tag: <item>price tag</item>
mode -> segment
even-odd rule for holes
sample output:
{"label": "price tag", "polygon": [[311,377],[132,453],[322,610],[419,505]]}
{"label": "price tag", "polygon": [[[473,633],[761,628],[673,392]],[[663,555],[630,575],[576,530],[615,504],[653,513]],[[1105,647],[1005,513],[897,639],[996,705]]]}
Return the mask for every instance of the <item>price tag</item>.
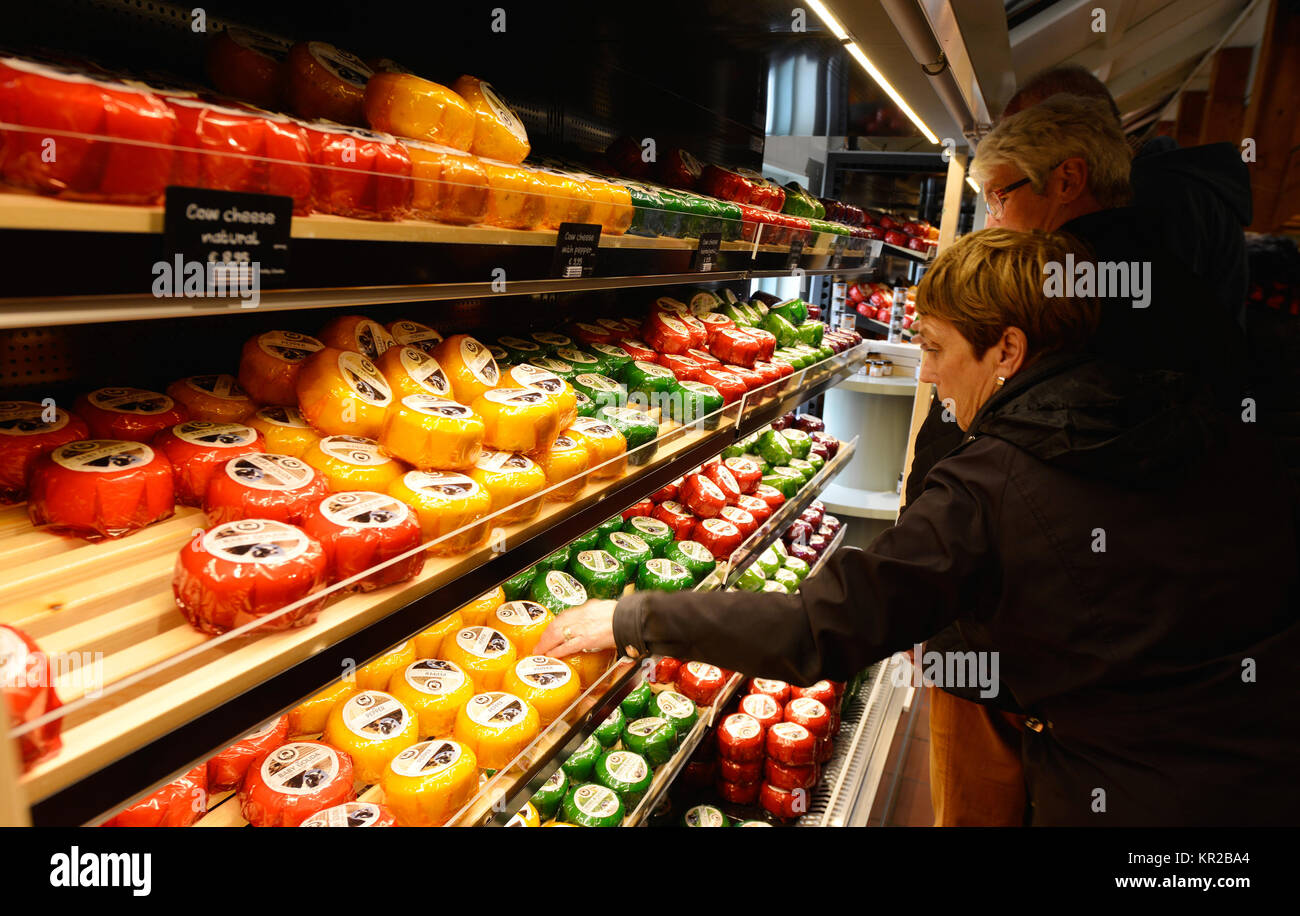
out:
{"label": "price tag", "polygon": [[832,252],[829,264],[830,269],[838,269],[841,265],[848,238],[847,236],[841,235],[837,235],[832,247]]}
{"label": "price tag", "polygon": [[601,231],[601,225],[564,222],[559,226],[552,269],[552,276],[562,278],[578,278],[589,277],[593,275]]}
{"label": "price tag", "polygon": [[711,272],[715,270],[719,255],[721,239],[721,232],[705,232],[700,234],[698,245],[692,261],[692,270],[696,272]]}
{"label": "price tag", "polygon": [[[204,273],[204,292],[218,298],[241,297],[241,282],[255,274],[258,286],[286,277],[293,203],[291,197],[173,186],[165,190],[163,245],[166,269],[182,276],[197,272]],[[155,278],[159,278],[159,267],[155,265]]]}
{"label": "price tag", "polygon": [[798,238],[791,243],[786,262],[785,269],[792,271],[799,266],[799,261],[803,252],[804,246],[804,242],[802,238]]}

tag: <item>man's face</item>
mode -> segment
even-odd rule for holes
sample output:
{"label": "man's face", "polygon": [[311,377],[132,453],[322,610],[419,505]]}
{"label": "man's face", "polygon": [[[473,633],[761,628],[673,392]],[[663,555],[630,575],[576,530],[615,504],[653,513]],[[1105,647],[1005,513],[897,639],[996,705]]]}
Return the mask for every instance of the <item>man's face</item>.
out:
{"label": "man's face", "polygon": [[[991,212],[987,217],[986,228],[998,227],[1021,231],[1037,229],[1049,231],[1055,230],[1066,221],[1063,203],[1059,198],[1059,182],[1055,181],[1055,170],[1049,175],[1043,194],[1036,193],[1031,184],[1027,183],[1005,195],[1002,215],[996,219]],[[988,194],[1021,180],[1026,176],[1012,164],[999,164],[991,170],[984,184]]]}

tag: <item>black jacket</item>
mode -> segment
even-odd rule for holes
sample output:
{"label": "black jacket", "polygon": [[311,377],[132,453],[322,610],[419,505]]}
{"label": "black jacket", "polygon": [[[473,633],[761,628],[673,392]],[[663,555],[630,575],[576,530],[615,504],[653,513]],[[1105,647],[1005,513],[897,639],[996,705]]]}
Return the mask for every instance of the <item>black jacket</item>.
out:
{"label": "black jacket", "polygon": [[[1018,706],[1047,724],[1041,733],[1026,732],[1024,756],[1034,824],[1213,824],[1294,823],[1300,819],[1300,799],[1293,786],[1300,745],[1295,659],[1300,656],[1296,499],[1246,426],[1188,402],[1182,378],[1165,373],[1139,375],[1112,365],[1080,358],[1045,362],[1014,377],[977,415],[966,441],[933,468],[916,503],[866,550],[843,549],[795,595],[639,593],[620,600],[613,623],[617,643],[798,683],[844,678],[889,653],[909,648],[955,621],[971,650],[999,653],[1000,687]],[[1106,814],[1093,813],[1094,789],[1105,790]],[[1243,659],[1254,659],[1255,681],[1242,682]],[[1256,497],[1261,482],[1279,486],[1265,502]]]}

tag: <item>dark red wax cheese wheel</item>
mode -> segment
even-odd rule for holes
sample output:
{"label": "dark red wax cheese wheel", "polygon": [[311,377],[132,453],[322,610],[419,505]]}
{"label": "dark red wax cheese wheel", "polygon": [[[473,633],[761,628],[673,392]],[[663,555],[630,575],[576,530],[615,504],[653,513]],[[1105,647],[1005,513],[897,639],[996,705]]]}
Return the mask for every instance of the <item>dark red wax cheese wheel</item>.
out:
{"label": "dark red wax cheese wheel", "polygon": [[758,525],[757,521],[753,515],[747,511],[736,506],[728,505],[721,510],[720,517],[731,523],[740,531],[742,538],[747,537],[757,529]]}
{"label": "dark red wax cheese wheel", "polygon": [[707,465],[704,473],[722,492],[727,502],[735,501],[741,494],[741,490],[734,476],[722,463],[718,462]]}
{"label": "dark red wax cheese wheel", "polygon": [[650,500],[656,505],[670,501],[676,501],[678,497],[681,480],[681,478],[661,488],[650,496]]}
{"label": "dark red wax cheese wheel", "polygon": [[203,501],[203,509],[213,524],[249,518],[271,519],[297,525],[301,523],[312,506],[331,491],[325,476],[301,459],[279,454],[260,453],[232,459],[210,477]]}
{"label": "dark red wax cheese wheel", "polygon": [[791,686],[790,699],[801,697],[811,697],[820,701],[829,709],[835,707],[837,694],[834,686],[829,680],[821,680],[808,687]]}
{"label": "dark red wax cheese wheel", "polygon": [[743,536],[738,528],[730,522],[720,518],[707,518],[697,521],[691,537],[706,547],[715,558],[728,558],[742,544]]}
{"label": "dark red wax cheese wheel", "polygon": [[753,804],[758,800],[759,782],[755,781],[747,783],[735,783],[720,779],[714,784],[720,796],[727,802],[738,805],[746,805]]}
{"label": "dark red wax cheese wheel", "polygon": [[772,697],[783,711],[790,698],[791,687],[785,682],[780,680],[755,677],[749,681],[748,692],[752,694],[764,694]]}
{"label": "dark red wax cheese wheel", "polygon": [[784,720],[802,725],[817,738],[824,739],[829,738],[832,719],[829,709],[824,703],[811,697],[804,696],[792,699],[784,708]]}
{"label": "dark red wax cheese wheel", "polygon": [[761,483],[762,471],[759,465],[751,459],[744,456],[733,456],[725,459],[722,464],[731,475],[742,494],[752,494]]}
{"label": "dark red wax cheese wheel", "polygon": [[28,516],[33,525],[48,525],[54,530],[89,539],[118,538],[173,515],[175,486],[172,465],[163,453],[140,441],[93,439],[65,443],[39,456],[29,476]]}
{"label": "dark red wax cheese wheel", "polygon": [[92,437],[99,439],[113,439],[148,442],[158,433],[189,418],[188,412],[170,397],[162,393],[132,388],[102,388],[77,397],[73,411],[86,422]]}
{"label": "dark red wax cheese wheel", "polygon": [[759,803],[769,813],[784,820],[796,819],[808,811],[808,790],[800,789],[787,791],[774,786],[767,781],[760,784]]}
{"label": "dark red wax cheese wheel", "polygon": [[748,762],[762,759],[765,751],[763,726],[755,719],[744,713],[734,713],[724,718],[719,726],[717,743],[719,756],[738,762]]}
{"label": "dark red wax cheese wheel", "polygon": [[675,540],[689,540],[694,530],[696,520],[694,515],[684,506],[672,500],[668,500],[657,505],[651,516],[666,523],[673,531]]}
{"label": "dark red wax cheese wheel", "polygon": [[811,789],[816,783],[818,776],[818,768],[816,764],[797,766],[788,766],[768,757],[764,762],[763,769],[763,779],[775,787],[787,791],[792,791],[796,789]]}
{"label": "dark red wax cheese wheel", "polygon": [[686,664],[679,672],[677,682],[679,692],[700,706],[711,706],[718,693],[727,682],[722,669],[715,666],[693,661]]}
{"label": "dark red wax cheese wheel", "polygon": [[227,791],[238,788],[250,767],[258,766],[266,756],[285,742],[288,736],[289,720],[287,716],[281,716],[261,729],[247,736],[208,760],[206,764],[208,791],[214,793]]}
{"label": "dark red wax cheese wheel", "polygon": [[772,509],[776,509],[784,503],[785,499],[784,495],[777,489],[769,485],[761,483],[754,491],[754,496],[762,500]]}
{"label": "dark red wax cheese wheel", "polygon": [[265,441],[258,431],[242,424],[223,423],[204,421],[187,421],[160,432],[153,439],[152,446],[167,456],[173,467],[176,502],[182,505],[201,506],[210,478],[230,459],[265,452]]}
{"label": "dark red wax cheese wheel", "polygon": [[765,730],[775,724],[784,720],[784,709],[774,697],[761,693],[753,693],[742,698],[740,704],[740,711],[754,718]]}
{"label": "dark red wax cheese wheel", "polygon": [[654,514],[655,504],[652,500],[647,499],[636,503],[622,512],[621,516],[624,521],[634,517],[648,517]]}
{"label": "dark red wax cheese wheel", "polygon": [[241,814],[250,825],[261,827],[296,827],[317,812],[354,799],[353,764],[347,753],[320,742],[296,741],[282,746],[268,755],[259,766],[250,768],[239,791]]}
{"label": "dark red wax cheese wheel", "polygon": [[743,495],[736,500],[735,505],[751,514],[758,525],[762,525],[770,516],[773,510],[764,500],[752,495]]}
{"label": "dark red wax cheese wheel", "polygon": [[735,783],[747,783],[760,781],[763,777],[763,760],[735,761],[720,756],[717,762],[718,774],[721,779]]}
{"label": "dark red wax cheese wheel", "polygon": [[680,492],[682,502],[698,518],[704,519],[716,517],[728,500],[728,496],[711,480],[703,474],[688,474],[683,480]]}
{"label": "dark red wax cheese wheel", "polygon": [[793,722],[779,722],[767,729],[766,747],[768,756],[782,763],[793,766],[815,763],[818,750],[818,739],[803,726]]}
{"label": "dark red wax cheese wheel", "polygon": [[[344,491],[326,495],[308,509],[302,527],[305,533],[320,544],[327,558],[329,581],[338,582],[350,578],[419,547],[423,540],[418,517],[406,504],[389,495],[371,491]],[[426,553],[421,551],[395,562],[354,583],[353,587],[368,591],[411,579],[423,569]]]}
{"label": "dark red wax cheese wheel", "polygon": [[682,662],[675,658],[664,656],[658,662],[655,669],[653,681],[657,684],[671,685],[676,681]]}

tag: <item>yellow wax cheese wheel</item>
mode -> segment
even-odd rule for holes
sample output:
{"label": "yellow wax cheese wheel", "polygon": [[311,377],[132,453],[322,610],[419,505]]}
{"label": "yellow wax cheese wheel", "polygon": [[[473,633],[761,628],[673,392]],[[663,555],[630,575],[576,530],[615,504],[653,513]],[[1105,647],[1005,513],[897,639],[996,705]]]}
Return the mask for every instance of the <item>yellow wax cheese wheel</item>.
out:
{"label": "yellow wax cheese wheel", "polygon": [[545,201],[545,189],[533,169],[497,161],[484,159],[488,184],[488,204],[484,222],[498,227],[527,230],[537,228],[541,223]]}
{"label": "yellow wax cheese wheel", "polygon": [[487,451],[482,453],[469,475],[487,490],[492,500],[492,512],[508,509],[494,519],[497,525],[509,524],[534,517],[540,511],[542,500],[539,495],[546,485],[545,473],[539,465],[524,455],[509,452]]}
{"label": "yellow wax cheese wheel", "polygon": [[407,640],[357,670],[356,677],[358,687],[363,690],[385,690],[394,673],[416,661],[416,651],[413,641]]}
{"label": "yellow wax cheese wheel", "polygon": [[472,404],[475,399],[500,384],[501,374],[498,366],[487,347],[472,337],[461,333],[447,338],[436,346],[432,354],[448,377],[457,401],[463,404]]}
{"label": "yellow wax cheese wheel", "polygon": [[299,410],[313,428],[326,435],[351,435],[374,439],[378,438],[389,408],[394,403],[391,387],[372,361],[356,352],[327,347],[308,358],[299,372],[296,384]]}
{"label": "yellow wax cheese wheel", "polygon": [[377,362],[377,366],[392,388],[398,402],[408,395],[426,395],[442,399],[452,399],[452,386],[436,359],[422,349],[412,346],[393,346]]}
{"label": "yellow wax cheese wheel", "polygon": [[311,336],[291,331],[269,331],[248,339],[242,347],[238,378],[240,385],[254,401],[266,405],[297,406],[296,380],[303,364],[309,357],[324,347],[322,342]]}
{"label": "yellow wax cheese wheel", "polygon": [[459,611],[454,611],[414,637],[415,649],[418,658],[435,658],[440,656],[443,640],[468,624]]}
{"label": "yellow wax cheese wheel", "polygon": [[[425,542],[446,538],[428,548],[434,556],[448,556],[463,552],[483,543],[489,534],[487,522],[480,522],[490,511],[491,497],[474,479],[462,474],[438,471],[409,471],[388,488],[388,493],[409,505],[417,513]],[[466,526],[471,526],[452,537],[444,537]]]}
{"label": "yellow wax cheese wheel", "polygon": [[389,411],[380,434],[380,442],[390,453],[423,470],[464,470],[472,467],[482,451],[484,436],[484,422],[470,408],[456,402],[425,394],[412,394],[404,396]]}
{"label": "yellow wax cheese wheel", "polygon": [[551,621],[550,612],[540,604],[529,600],[517,600],[504,603],[496,608],[490,619],[490,625],[504,634],[516,648],[519,655],[530,655]]}
{"label": "yellow wax cheese wheel", "polygon": [[462,606],[459,611],[467,626],[480,626],[486,623],[491,612],[506,601],[504,589],[499,586],[498,587],[480,596],[476,599]]}
{"label": "yellow wax cheese wheel", "polygon": [[538,812],[530,801],[525,806],[510,819],[505,825],[507,827],[537,827],[541,824]]}
{"label": "yellow wax cheese wheel", "polygon": [[504,768],[526,747],[535,739],[540,729],[540,720],[537,710],[524,700],[508,693],[494,691],[478,694],[471,698],[458,714],[454,731],[455,738],[473,749],[481,767],[498,770]]}
{"label": "yellow wax cheese wheel", "polygon": [[551,448],[538,457],[538,461],[546,476],[548,491],[544,494],[547,501],[567,502],[575,499],[585,486],[587,478],[586,472],[590,459],[588,448],[566,432],[557,437]]}
{"label": "yellow wax cheese wheel", "polygon": [[478,691],[494,691],[500,689],[505,675],[514,665],[517,660],[516,648],[503,633],[490,626],[463,627],[452,638],[444,640],[442,656],[462,668],[473,680]]}
{"label": "yellow wax cheese wheel", "polygon": [[489,448],[505,452],[538,453],[548,450],[559,432],[560,407],[557,400],[538,391],[521,388],[500,388],[487,392],[473,402],[472,409],[483,418],[485,428],[484,443]]}
{"label": "yellow wax cheese wheel", "polygon": [[450,87],[465,101],[475,114],[476,122],[470,151],[475,155],[516,164],[522,162],[528,155],[530,148],[525,127],[518,117],[488,83],[468,75],[462,75]]}
{"label": "yellow wax cheese wheel", "polygon": [[442,335],[434,329],[423,324],[405,319],[390,322],[385,328],[393,338],[397,345],[415,347],[430,355],[436,347],[443,339]]}
{"label": "yellow wax cheese wheel", "polygon": [[581,687],[584,690],[596,682],[609,668],[615,660],[615,654],[613,650],[603,650],[596,652],[578,652],[565,658],[578,675]]}
{"label": "yellow wax cheese wheel", "polygon": [[268,406],[259,410],[247,421],[248,425],[261,433],[266,443],[268,452],[301,458],[309,448],[319,441],[320,437],[310,426],[296,407]]}
{"label": "yellow wax cheese wheel", "polygon": [[449,736],[453,731],[456,714],[476,691],[472,678],[454,662],[435,658],[422,658],[393,673],[387,687],[388,691],[416,714],[420,738]]}
{"label": "yellow wax cheese wheel", "polygon": [[486,212],[488,190],[486,169],[480,160],[463,152],[423,141],[401,138],[400,143],[411,159],[411,209],[417,218],[458,225],[478,223]]}
{"label": "yellow wax cheese wheel", "polygon": [[541,185],[544,198],[541,226],[548,229],[557,229],[563,222],[588,222],[595,203],[594,198],[575,178],[550,169],[540,168],[534,170],[536,179]]}
{"label": "yellow wax cheese wheel", "polygon": [[626,453],[627,445],[626,440],[620,432],[608,423],[593,417],[579,417],[564,433],[582,444],[587,450],[589,458],[590,477],[594,479],[609,479],[621,477],[626,473],[627,465]]}
{"label": "yellow wax cheese wheel", "polygon": [[166,393],[189,411],[189,419],[213,422],[243,423],[257,410],[257,404],[244,390],[233,376],[221,374],[196,376],[178,380],[169,385]]}
{"label": "yellow wax cheese wheel", "polygon": [[479,786],[478,762],[472,749],[457,741],[443,738],[416,743],[398,754],[384,770],[381,780],[385,803],[402,826],[413,827],[442,826],[469,801]]}
{"label": "yellow wax cheese wheel", "polygon": [[323,736],[326,743],[349,754],[353,761],[355,781],[360,784],[377,784],[389,762],[402,751],[418,740],[418,723],[413,713],[392,695],[378,690],[365,690],[336,705],[329,715]]}
{"label": "yellow wax cheese wheel", "polygon": [[332,320],[318,333],[318,339],[326,346],[360,353],[372,362],[377,362],[389,348],[395,345],[394,339],[383,325],[371,319],[356,315],[345,315]]}
{"label": "yellow wax cheese wheel", "polygon": [[333,491],[371,490],[384,492],[406,470],[405,466],[389,457],[375,440],[354,436],[327,436],[308,448],[302,457],[304,462],[321,472]]}
{"label": "yellow wax cheese wheel", "polygon": [[543,655],[530,655],[520,659],[508,674],[503,683],[504,690],[525,700],[537,710],[542,724],[549,724],[562,714],[580,695],[582,689],[578,675],[563,661]]}
{"label": "yellow wax cheese wheel", "polygon": [[515,387],[537,391],[555,400],[558,407],[560,428],[567,428],[577,418],[577,399],[576,392],[570,384],[553,373],[539,367],[526,363],[510,367],[503,379],[503,387]]}
{"label": "yellow wax cheese wheel", "polygon": [[324,731],[329,716],[335,706],[355,694],[360,689],[356,683],[343,680],[339,680],[297,706],[289,712],[289,736],[294,737],[308,735],[318,735]]}
{"label": "yellow wax cheese wheel", "polygon": [[470,150],[476,128],[476,113],[461,96],[446,86],[407,73],[381,72],[370,76],[365,89],[365,117],[372,128],[399,136],[438,143],[463,151]]}

